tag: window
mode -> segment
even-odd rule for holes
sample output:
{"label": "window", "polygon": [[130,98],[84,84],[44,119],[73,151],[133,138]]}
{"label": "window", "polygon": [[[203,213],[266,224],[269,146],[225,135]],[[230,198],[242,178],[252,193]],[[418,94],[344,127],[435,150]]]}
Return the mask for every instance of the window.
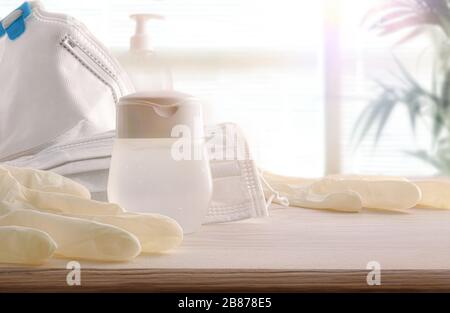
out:
{"label": "window", "polygon": [[367,137],[356,151],[351,138],[355,122],[363,108],[376,96],[377,90],[374,82],[375,78],[385,82],[394,79],[392,73],[398,73],[398,69],[394,61],[394,55],[426,87],[430,82],[430,41],[424,36],[416,39],[404,45],[394,46],[398,37],[378,37],[361,26],[361,22],[369,9],[382,1],[378,0],[352,1],[346,0],[342,6],[341,29],[342,36],[341,89],[341,123],[342,127],[341,136],[341,171],[349,173],[358,173],[413,176],[425,176],[434,174],[435,170],[427,164],[406,154],[406,152],[430,147],[430,140],[425,129],[420,124],[416,136],[412,134],[406,109],[398,108],[393,113],[377,146],[373,146],[374,130]]}
{"label": "window", "polygon": [[[282,174],[316,177],[324,175],[328,171],[408,175],[427,175],[434,171],[413,158],[406,158],[403,151],[418,145],[428,145],[426,136],[412,137],[405,114],[398,111],[375,152],[369,137],[356,152],[350,142],[353,125],[360,111],[374,95],[373,75],[388,75],[387,70],[392,64],[389,41],[374,38],[359,26],[363,13],[377,0],[323,0],[317,1],[295,0],[113,0],[79,1],[67,0],[47,0],[42,2],[48,10],[67,13],[84,22],[105,45],[114,48],[126,49],[134,25],[127,15],[138,12],[157,13],[166,16],[166,22],[154,22],[150,26],[156,48],[172,67],[176,89],[197,95],[204,100],[207,118],[210,123],[233,121],[243,128],[251,142],[255,156],[261,167]],[[0,15],[5,15],[20,4],[14,0],[5,0],[0,5]],[[405,60],[414,62],[413,48],[406,46],[401,52]]]}

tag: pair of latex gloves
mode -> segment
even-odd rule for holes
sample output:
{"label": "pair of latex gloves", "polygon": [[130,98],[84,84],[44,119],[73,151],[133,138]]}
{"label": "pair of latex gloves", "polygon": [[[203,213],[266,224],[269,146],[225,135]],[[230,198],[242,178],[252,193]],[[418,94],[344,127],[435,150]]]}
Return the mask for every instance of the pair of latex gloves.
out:
{"label": "pair of latex gloves", "polygon": [[169,217],[156,214],[147,214],[129,213],[115,204],[91,200],[89,191],[81,185],[54,173],[29,169],[0,166],[0,263],[29,264],[41,264],[53,256],[74,259],[84,259],[100,261],[128,261],[142,253],[159,253],[176,247],[182,242],[183,232],[179,224]]}
{"label": "pair of latex gloves", "polygon": [[273,201],[282,204],[287,198],[289,205],[307,208],[332,210],[346,212],[360,212],[363,208],[394,211],[407,212],[409,208],[417,207],[443,209],[450,209],[450,181],[437,179],[410,181],[405,178],[399,177],[377,176],[335,175],[319,179],[307,179],[277,175],[267,172],[263,172],[263,178],[273,190],[264,190],[269,193],[278,192],[278,197]]}

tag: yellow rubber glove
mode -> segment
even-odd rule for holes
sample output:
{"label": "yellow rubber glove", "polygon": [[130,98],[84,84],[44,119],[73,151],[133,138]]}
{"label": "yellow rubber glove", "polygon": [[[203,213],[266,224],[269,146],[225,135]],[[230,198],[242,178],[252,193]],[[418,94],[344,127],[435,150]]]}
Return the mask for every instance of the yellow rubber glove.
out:
{"label": "yellow rubber glove", "polygon": [[8,173],[24,187],[45,192],[50,192],[61,193],[87,199],[91,198],[89,190],[84,186],[53,172],[37,170],[26,168],[21,168],[4,165],[1,165],[0,167],[7,171]]}
{"label": "yellow rubber glove", "polygon": [[320,194],[326,194],[352,191],[358,194],[361,198],[363,207],[366,208],[395,211],[404,212],[409,209],[414,207],[421,200],[421,191],[415,184],[404,179],[393,178],[389,177],[371,176],[338,175],[325,177],[314,183],[310,186],[312,192]]}
{"label": "yellow rubber glove", "polygon": [[[264,172],[263,174],[266,182],[270,185],[271,189],[264,185],[263,186],[266,197],[269,198],[273,191],[276,191],[280,197],[284,197],[288,199],[289,205],[299,207],[315,209],[332,210],[346,212],[360,212],[362,208],[362,201],[359,195],[353,192],[348,192],[332,193],[324,195],[312,192],[309,187],[317,180],[300,179],[271,174]],[[277,197],[272,200],[277,203],[282,204]]]}
{"label": "yellow rubber glove", "polygon": [[46,233],[35,229],[16,226],[2,226],[0,229],[0,263],[2,263],[36,265],[42,264],[52,257],[56,249],[56,244],[52,238]]}
{"label": "yellow rubber glove", "polygon": [[[74,245],[68,245],[69,239],[86,243],[89,240],[98,240],[92,236],[101,231],[94,227],[94,231],[86,236],[80,236],[80,232],[86,234],[84,227],[100,224],[122,230],[137,239],[144,253],[157,253],[175,248],[182,242],[183,233],[179,224],[171,218],[156,214],[127,213],[117,205],[90,200],[87,192],[83,191],[84,188],[74,182],[53,173],[10,167],[0,166],[0,197],[5,201],[0,208],[0,215],[5,215],[14,211],[19,211],[4,218],[2,225],[8,225],[13,221],[21,220],[14,225],[19,225],[38,228],[47,232],[53,237],[58,244],[57,255],[75,258],[85,258],[110,261],[118,260],[116,257],[85,249],[90,245],[84,244],[82,252],[72,253]],[[55,232],[55,227],[66,226],[67,224],[71,231],[66,237],[61,236],[61,232]],[[76,227],[72,227],[75,220],[83,219],[85,224],[75,223]],[[107,241],[97,241],[94,245],[106,245]],[[29,224],[38,218],[39,224]],[[31,213],[21,212],[25,210],[36,211]],[[127,259],[128,255],[120,259]],[[39,215],[33,213],[44,213]]]}
{"label": "yellow rubber glove", "polygon": [[348,212],[359,212],[363,208],[367,208],[405,212],[416,205],[421,200],[421,191],[415,184],[405,179],[393,177],[372,176],[346,176],[342,175],[330,176],[320,179],[306,179],[294,177],[289,177],[263,172],[264,177],[269,184],[283,196],[287,197],[291,205],[308,208],[334,210]]}
{"label": "yellow rubber glove", "polygon": [[[137,238],[130,233],[117,227],[77,218],[67,217],[54,214],[45,213],[28,209],[15,209],[0,217],[0,226],[18,226],[30,228],[42,231],[49,235],[56,242],[56,248],[55,255],[68,258],[77,259],[85,259],[103,261],[127,261],[132,259],[141,253],[141,247]],[[26,245],[17,247],[17,249],[27,249]]]}
{"label": "yellow rubber glove", "polygon": [[429,179],[425,180],[414,180],[413,182],[418,186],[422,193],[422,197],[417,206],[423,208],[446,209],[450,209],[450,181],[442,179]]}
{"label": "yellow rubber glove", "polygon": [[[51,179],[54,183],[59,180],[50,178],[58,174],[45,172],[41,172],[29,169],[22,169],[0,166],[0,200],[12,203],[18,202],[30,205],[37,209],[51,213],[83,214],[96,215],[115,215],[120,213],[124,213],[124,210],[115,204],[91,200],[84,197],[88,195],[81,189],[77,191],[75,183],[68,183],[68,179],[60,179],[60,190],[55,183],[50,188],[48,183]],[[29,188],[21,183],[22,181],[35,189]],[[78,193],[83,195],[83,198],[72,194]],[[41,178],[49,173],[49,178],[43,179]],[[38,181],[45,182],[41,185]],[[47,191],[49,188],[52,192]]]}
{"label": "yellow rubber glove", "polygon": [[110,225],[114,225],[131,233],[137,237],[141,245],[143,253],[158,253],[173,249],[180,245],[183,239],[183,231],[180,225],[173,219],[163,215],[147,213],[125,213],[115,216],[98,216],[76,215],[70,215],[84,219]]}

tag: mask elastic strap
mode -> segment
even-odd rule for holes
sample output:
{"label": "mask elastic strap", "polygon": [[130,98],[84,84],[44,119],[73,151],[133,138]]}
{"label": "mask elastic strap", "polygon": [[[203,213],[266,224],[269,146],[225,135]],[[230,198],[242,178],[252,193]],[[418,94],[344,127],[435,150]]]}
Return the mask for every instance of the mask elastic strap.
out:
{"label": "mask elastic strap", "polygon": [[275,199],[279,204],[280,204],[285,207],[289,207],[289,201],[287,197],[283,196],[280,195],[279,192],[274,189],[267,181],[264,177],[263,175],[263,171],[259,169],[259,176],[264,185],[267,187],[272,194],[271,195],[266,202],[267,207],[269,207]]}
{"label": "mask elastic strap", "polygon": [[27,2],[25,2],[18,8],[12,12],[0,22],[2,26],[0,30],[0,37],[7,33],[10,40],[15,40],[21,36],[25,31],[26,28],[25,23],[25,19],[32,13],[32,9],[31,5]]}

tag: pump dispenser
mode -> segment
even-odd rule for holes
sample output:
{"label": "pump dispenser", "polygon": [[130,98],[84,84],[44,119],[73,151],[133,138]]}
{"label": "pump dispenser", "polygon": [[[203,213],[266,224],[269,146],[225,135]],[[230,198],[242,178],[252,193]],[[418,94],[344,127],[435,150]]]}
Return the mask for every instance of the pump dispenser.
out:
{"label": "pump dispenser", "polygon": [[136,212],[158,213],[174,218],[182,227],[185,234],[195,232],[204,220],[212,194],[212,181],[206,149],[201,105],[195,97],[175,91],[159,91],[133,94],[122,98],[117,107],[117,131],[113,149],[108,186],[108,200],[117,203],[129,211]]}
{"label": "pump dispenser", "polygon": [[135,33],[130,39],[130,46],[128,51],[124,52],[116,52],[115,54],[118,60],[127,72],[131,79],[137,92],[165,90],[172,90],[173,88],[171,71],[169,67],[158,54],[153,44],[151,33],[150,24],[152,20],[165,20],[163,16],[155,14],[134,14],[129,17],[135,21]]}
{"label": "pump dispenser", "polygon": [[153,19],[160,20],[164,20],[163,16],[155,14],[134,14],[129,17],[134,20],[135,20],[136,24],[135,33],[130,39],[130,50],[143,50],[152,51],[154,50],[152,46],[151,37],[147,31],[148,25],[148,21]]}

